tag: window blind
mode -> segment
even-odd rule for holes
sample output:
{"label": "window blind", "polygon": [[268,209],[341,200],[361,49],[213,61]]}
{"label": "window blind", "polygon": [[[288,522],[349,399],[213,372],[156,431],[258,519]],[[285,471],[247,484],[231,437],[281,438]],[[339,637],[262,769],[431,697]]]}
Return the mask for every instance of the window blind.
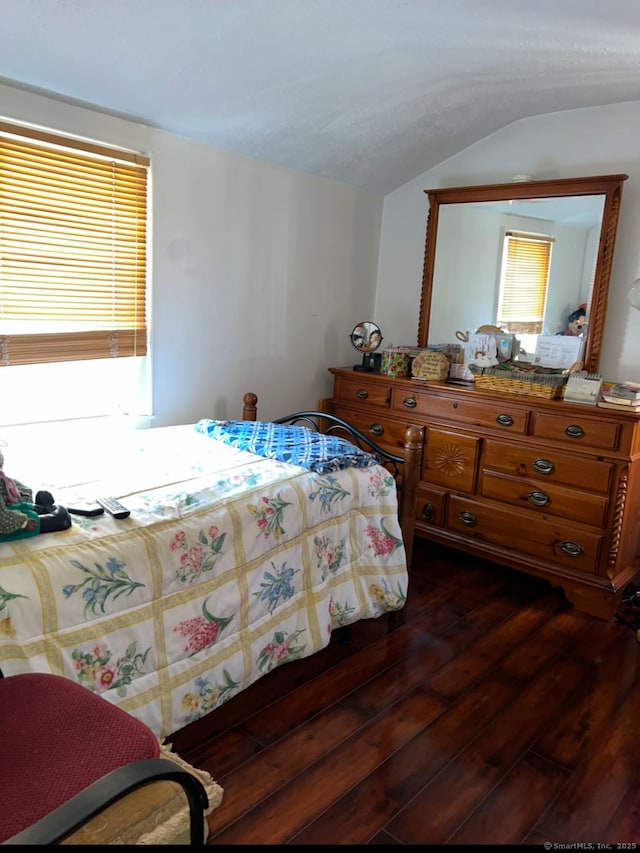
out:
{"label": "window blind", "polygon": [[147,350],[146,296],[147,186],[149,159],[143,156],[53,134],[0,122],[0,365],[8,365],[145,355]]}
{"label": "window blind", "polygon": [[516,333],[538,334],[542,333],[547,294],[552,245],[555,238],[510,231],[505,234],[505,256],[503,264],[502,279],[498,317],[498,325],[506,327]]}

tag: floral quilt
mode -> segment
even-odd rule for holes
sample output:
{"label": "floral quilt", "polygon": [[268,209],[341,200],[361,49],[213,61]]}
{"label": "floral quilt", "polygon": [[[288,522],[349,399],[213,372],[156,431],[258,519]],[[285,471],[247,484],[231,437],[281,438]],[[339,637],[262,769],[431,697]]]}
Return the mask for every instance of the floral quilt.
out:
{"label": "floral quilt", "polygon": [[310,655],[328,644],[332,629],[403,607],[409,582],[398,520],[395,483],[386,470],[378,465],[320,473],[234,447],[198,431],[194,424],[135,432],[129,440],[91,460],[75,460],[84,480],[74,477],[74,486],[55,485],[56,502],[69,506],[76,500],[114,494],[132,511],[128,519],[74,516],[71,529],[0,544],[0,668],[5,675],[28,671],[54,672],[68,676],[140,718],[162,739],[213,710],[277,666]]}

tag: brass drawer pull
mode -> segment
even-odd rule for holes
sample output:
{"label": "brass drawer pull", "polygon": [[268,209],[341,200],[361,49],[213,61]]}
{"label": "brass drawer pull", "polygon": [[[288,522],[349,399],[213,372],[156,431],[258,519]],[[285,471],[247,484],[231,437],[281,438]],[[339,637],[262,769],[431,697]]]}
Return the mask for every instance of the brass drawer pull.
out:
{"label": "brass drawer pull", "polygon": [[422,512],[422,519],[427,522],[431,521],[435,514],[434,506],[430,503],[426,503],[423,507]]}
{"label": "brass drawer pull", "polygon": [[461,511],[458,516],[459,520],[466,526],[473,526],[477,523],[477,519],[474,513],[467,511]]}
{"label": "brass drawer pull", "polygon": [[573,557],[578,556],[583,552],[583,548],[578,543],[571,541],[566,541],[561,544],[561,550],[566,554]]}
{"label": "brass drawer pull", "polygon": [[533,464],[533,468],[539,473],[546,475],[553,473],[554,469],[554,465],[551,461],[547,460],[541,458],[536,460]]}
{"label": "brass drawer pull", "polygon": [[569,425],[565,430],[566,435],[572,438],[581,438],[584,434],[584,430],[580,426],[576,425]]}
{"label": "brass drawer pull", "polygon": [[417,404],[416,399],[412,397],[407,397],[409,398],[406,398],[402,401],[404,406],[410,409],[411,409],[415,408]]}
{"label": "brass drawer pull", "polygon": [[513,418],[506,414],[501,414],[496,417],[496,422],[501,426],[509,426],[513,425]]}
{"label": "brass drawer pull", "polygon": [[356,396],[360,399],[364,400],[368,398],[368,391],[364,389],[358,389],[356,392]]}
{"label": "brass drawer pull", "polygon": [[384,429],[382,425],[377,423],[370,424],[369,432],[373,435],[377,437],[382,436],[384,432]]}
{"label": "brass drawer pull", "polygon": [[529,499],[534,505],[539,506],[545,506],[550,503],[550,498],[543,492],[538,490],[534,490],[528,495]]}

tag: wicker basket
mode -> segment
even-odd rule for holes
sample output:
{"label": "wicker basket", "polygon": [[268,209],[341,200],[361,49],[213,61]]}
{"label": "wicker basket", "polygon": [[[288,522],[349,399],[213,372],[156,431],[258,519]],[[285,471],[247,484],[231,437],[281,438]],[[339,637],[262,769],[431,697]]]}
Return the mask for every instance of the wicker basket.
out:
{"label": "wicker basket", "polygon": [[528,372],[516,370],[505,370],[497,368],[483,368],[470,363],[469,368],[474,377],[476,387],[482,390],[501,393],[541,397],[549,399],[561,397],[568,378],[567,374]]}

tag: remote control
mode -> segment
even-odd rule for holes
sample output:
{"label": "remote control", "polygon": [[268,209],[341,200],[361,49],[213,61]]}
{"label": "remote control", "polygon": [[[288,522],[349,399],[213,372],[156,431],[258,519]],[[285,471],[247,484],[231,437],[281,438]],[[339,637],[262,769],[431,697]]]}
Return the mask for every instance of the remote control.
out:
{"label": "remote control", "polygon": [[68,506],[67,509],[69,513],[81,516],[92,517],[100,515],[104,513],[104,508],[95,502],[80,503],[76,502],[73,506]]}
{"label": "remote control", "polygon": [[117,519],[125,519],[130,515],[130,511],[114,497],[96,498],[97,503],[105,509],[112,516]]}

